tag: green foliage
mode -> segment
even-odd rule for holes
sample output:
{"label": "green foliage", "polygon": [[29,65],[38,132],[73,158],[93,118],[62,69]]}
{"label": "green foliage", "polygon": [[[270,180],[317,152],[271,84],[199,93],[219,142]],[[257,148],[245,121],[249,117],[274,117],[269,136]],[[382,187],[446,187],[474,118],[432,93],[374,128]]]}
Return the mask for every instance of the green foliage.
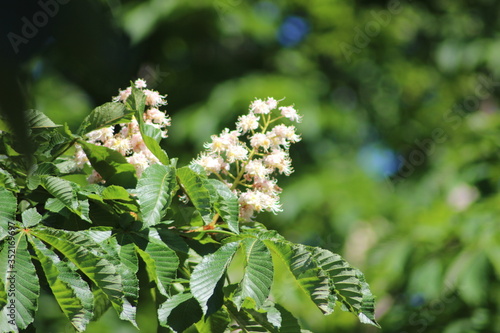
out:
{"label": "green foliage", "polygon": [[133,115],[133,111],[128,111],[123,104],[118,103],[108,102],[103,105],[96,108],[83,120],[81,125],[78,131],[77,130],[78,135],[83,135],[95,130],[105,127],[127,122],[131,120]]}
{"label": "green foliage", "polygon": [[175,168],[173,167],[161,165],[153,165],[146,170],[145,171],[143,177],[138,181],[136,193],[139,201],[142,218],[144,222],[144,226],[147,227],[160,223],[162,217],[162,213],[170,204],[172,200],[173,191],[175,187]]}
{"label": "green foliage", "polygon": [[5,287],[7,294],[7,303],[3,308],[0,320],[0,326],[4,332],[9,331],[16,327],[24,329],[33,321],[37,307],[38,299],[40,292],[39,280],[34,266],[32,262],[28,251],[26,237],[24,233],[21,232],[16,235],[9,238],[0,253],[0,259],[1,279]]}
{"label": "green foliage", "polygon": [[[239,329],[249,332],[301,333],[300,320],[282,306],[271,301],[271,289],[275,279],[275,261],[280,260],[295,277],[298,289],[311,299],[324,314],[331,314],[336,300],[363,322],[377,326],[374,316],[373,299],[362,274],[353,268],[338,255],[322,249],[292,243],[257,223],[240,225],[238,198],[221,180],[209,179],[194,167],[177,167],[176,160],[165,159],[169,164],[150,165],[136,182],[135,169],[119,153],[105,147],[86,143],[81,137],[65,129],[62,140],[53,147],[39,144],[33,156],[14,155],[20,160],[0,159],[0,167],[11,170],[2,172],[5,187],[0,187],[0,223],[2,236],[0,258],[0,329],[4,331],[28,329],[43,308],[38,308],[39,296],[48,293],[54,298],[61,311],[77,332],[84,332],[91,322],[99,319],[109,308],[113,308],[119,318],[138,328],[137,311],[141,305],[140,285],[146,287],[157,311],[157,325],[174,332],[182,332],[190,328],[205,333],[222,333]],[[69,156],[63,154],[75,143],[82,145],[92,165],[101,172],[107,183],[90,185],[69,180],[78,173],[67,167]],[[128,119],[126,109],[107,104],[94,110],[81,127],[79,134]],[[36,116],[31,124],[39,127],[36,136],[55,131],[52,122],[45,115],[31,112]],[[230,282],[228,267],[235,262],[238,253],[242,256],[241,281]],[[143,96],[134,90],[135,98],[126,107],[137,112],[143,108]],[[41,151],[60,152],[48,161]],[[14,140],[5,133],[1,139]],[[32,164],[28,169],[24,165],[27,160]],[[11,316],[10,304],[16,309]],[[176,200],[179,195],[189,200]],[[62,142],[60,149],[52,150]]]}
{"label": "green foliage", "polygon": [[107,183],[112,184],[121,185],[127,188],[133,188],[137,185],[137,180],[135,168],[130,164],[126,160],[121,154],[116,151],[106,147],[96,145],[80,140],[79,142],[93,167],[103,178]]}

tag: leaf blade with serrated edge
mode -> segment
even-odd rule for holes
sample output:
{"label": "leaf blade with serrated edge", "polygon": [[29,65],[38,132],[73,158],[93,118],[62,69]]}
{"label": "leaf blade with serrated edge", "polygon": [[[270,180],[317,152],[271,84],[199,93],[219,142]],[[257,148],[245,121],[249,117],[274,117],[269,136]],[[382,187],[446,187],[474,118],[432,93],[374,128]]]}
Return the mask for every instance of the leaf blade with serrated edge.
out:
{"label": "leaf blade with serrated edge", "polygon": [[62,125],[57,125],[49,118],[43,113],[37,110],[33,109],[28,109],[25,114],[28,127],[33,128],[50,128],[59,127]]}
{"label": "leaf blade with serrated edge", "polygon": [[239,217],[239,205],[238,198],[230,189],[227,185],[218,180],[214,179],[207,179],[207,182],[211,184],[218,197],[214,204],[217,212],[228,225],[228,228],[232,231],[237,234],[239,233],[239,225],[238,221]]}
{"label": "leaf blade with serrated edge", "polygon": [[125,123],[129,122],[132,118],[134,112],[127,110],[125,106],[121,103],[113,102],[109,102],[95,108],[83,121],[81,125],[77,132],[79,135],[83,135],[92,131],[97,130],[104,127],[108,127],[116,124]]}
{"label": "leaf blade with serrated edge", "polygon": [[214,290],[222,276],[223,276],[239,245],[238,241],[232,243],[226,244],[221,247],[214,253],[204,256],[201,262],[195,267],[191,276],[190,286],[192,294],[196,298],[200,305],[204,314],[206,314],[208,309],[207,302],[214,293]]}
{"label": "leaf blade with serrated edge", "polygon": [[330,277],[333,283],[333,291],[339,302],[345,306],[348,310],[358,316],[361,322],[380,327],[376,321],[374,315],[374,306],[373,308],[374,299],[371,293],[362,273],[352,267],[339,255],[327,250],[319,248],[310,248],[313,254],[313,258],[319,265]]}
{"label": "leaf blade with serrated edge", "polygon": [[274,272],[271,253],[264,243],[261,240],[252,238],[246,238],[241,241],[245,251],[245,260],[246,264],[243,278],[233,299],[233,301],[239,310],[247,297],[253,299],[255,302],[257,309],[261,307],[269,296],[270,291],[273,280],[273,276]]}
{"label": "leaf blade with serrated edge", "polygon": [[[140,246],[141,240],[137,238],[142,236],[136,236],[136,250],[143,260],[146,265],[146,269],[151,279],[155,282],[160,293],[165,296],[169,297],[169,290],[173,280],[176,278],[176,274],[179,264],[179,259],[174,251],[169,248],[166,244],[161,241],[157,235],[154,235],[155,231],[151,229],[148,241],[144,248]],[[143,244],[146,239],[142,239]]]}
{"label": "leaf blade with serrated edge", "polygon": [[5,327],[5,325],[14,324],[10,327],[13,332],[19,329],[25,329],[34,319],[40,291],[40,287],[38,277],[29,252],[27,246],[26,236],[22,231],[16,235],[9,237],[0,254],[0,268],[1,280],[5,281],[7,294],[7,304],[1,312],[0,327]]}
{"label": "leaf blade with serrated edge", "polygon": [[88,201],[84,200],[79,200],[78,197],[77,192],[74,188],[78,188],[78,185],[62,178],[44,175],[45,176],[41,176],[41,183],[44,188],[53,196],[64,204],[70,211],[74,213],[87,222],[92,222],[88,216]]}
{"label": "leaf blade with serrated edge", "polygon": [[175,168],[168,166],[156,164],[148,167],[143,173],[137,185],[136,192],[144,225],[144,227],[147,227],[158,224],[161,220],[162,216],[162,212],[170,203],[172,199],[172,190],[174,189],[176,180],[175,177]]}
{"label": "leaf blade with serrated edge", "polygon": [[138,268],[138,259],[134,244],[132,242],[132,238],[123,234],[118,234],[116,238],[111,236],[107,229],[102,231],[94,232],[94,237],[91,237],[110,255],[106,258],[111,261],[116,268],[118,274],[122,277],[123,293],[124,294],[122,311],[119,315],[120,319],[130,321],[137,329],[136,316],[137,306],[139,295],[139,281],[137,276]]}
{"label": "leaf blade with serrated edge", "polygon": [[177,175],[179,182],[183,189],[186,193],[193,204],[200,214],[205,224],[210,224],[212,217],[211,202],[210,198],[211,198],[209,191],[204,185],[203,178],[194,171],[188,167],[182,167],[177,170]]}
{"label": "leaf blade with serrated edge", "polygon": [[16,198],[13,193],[5,188],[0,188],[0,207],[3,209],[0,209],[0,236],[4,237],[8,234],[9,230],[9,226],[13,227],[12,223],[15,221],[15,217],[17,208],[17,202]]}
{"label": "leaf blade with serrated edge", "polygon": [[104,292],[119,315],[122,311],[123,306],[123,286],[121,277],[117,272],[116,267],[107,260],[104,253],[99,254],[97,245],[90,239],[82,240],[84,235],[61,230],[42,227],[33,228],[30,233],[51,246],[62,254],[87,276],[90,280]]}
{"label": "leaf blade with serrated edge", "polygon": [[33,207],[26,210],[22,213],[22,222],[25,228],[30,228],[38,224],[42,219],[42,215],[41,215],[37,212],[36,208]]}
{"label": "leaf blade with serrated edge", "polygon": [[60,260],[58,256],[52,251],[47,248],[44,243],[35,237],[30,236],[29,240],[33,246],[36,255],[44,272],[45,276],[54,296],[62,311],[72,324],[78,331],[84,331],[92,316],[93,295],[87,283],[75,272],[71,270],[65,262]]}
{"label": "leaf blade with serrated edge", "polygon": [[321,311],[325,314],[329,314],[333,312],[335,304],[330,295],[330,284],[327,274],[314,262],[311,254],[304,245],[294,244],[287,241],[277,240],[263,240],[270,250],[279,258],[283,261],[295,278],[299,288],[306,293]]}

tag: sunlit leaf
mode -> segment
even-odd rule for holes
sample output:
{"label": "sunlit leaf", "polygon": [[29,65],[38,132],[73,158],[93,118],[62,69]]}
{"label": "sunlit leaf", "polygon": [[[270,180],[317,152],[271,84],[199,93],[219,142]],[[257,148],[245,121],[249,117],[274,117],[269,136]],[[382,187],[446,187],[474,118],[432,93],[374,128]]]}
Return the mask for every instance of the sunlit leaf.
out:
{"label": "sunlit leaf", "polygon": [[36,208],[32,208],[25,210],[22,214],[22,222],[25,228],[29,228],[34,226],[39,223],[42,219],[42,215],[41,215],[37,212]]}
{"label": "sunlit leaf", "polygon": [[66,231],[41,227],[31,230],[31,234],[48,244],[58,251],[70,261],[97,286],[104,292],[119,314],[121,313],[123,301],[123,289],[122,278],[118,273],[115,266],[105,259],[106,254],[98,252],[99,247],[90,239],[84,240],[83,234],[77,234]]}
{"label": "sunlit leaf", "polygon": [[239,309],[246,298],[251,298],[255,303],[257,308],[260,308],[268,298],[273,280],[273,266],[271,253],[261,240],[252,238],[247,238],[240,242],[244,245],[245,261],[245,266],[244,275],[233,301],[238,308]]}
{"label": "sunlit leaf", "polygon": [[338,301],[342,303],[349,311],[357,315],[363,323],[368,323],[378,327],[379,326],[374,317],[374,299],[371,293],[362,273],[352,267],[339,255],[324,249],[318,248],[311,248],[314,260],[326,272],[333,282],[333,291]]}
{"label": "sunlit leaf", "polygon": [[65,262],[60,260],[58,256],[52,251],[47,248],[44,243],[34,237],[30,237],[30,241],[33,245],[37,257],[41,265],[50,288],[62,311],[78,331],[84,331],[92,316],[93,295],[87,283],[75,272],[70,269]]}
{"label": "sunlit leaf", "polygon": [[202,178],[194,171],[187,167],[182,167],[177,170],[177,175],[180,184],[183,189],[184,190],[195,207],[199,211],[206,225],[211,222],[212,215],[210,195],[209,190],[204,186],[204,182]]}
{"label": "sunlit leaf", "polygon": [[190,287],[193,295],[199,303],[202,309],[204,314],[207,313],[208,308],[207,304],[210,298],[214,294],[214,290],[220,280],[225,273],[227,268],[233,257],[239,245],[236,241],[232,243],[226,244],[221,247],[214,253],[204,256],[202,260],[195,268],[191,276]]}
{"label": "sunlit leaf", "polygon": [[170,287],[176,276],[177,269],[179,265],[179,260],[175,252],[169,248],[166,244],[159,240],[150,236],[148,241],[144,247],[141,246],[141,240],[136,237],[136,249],[146,265],[146,268],[151,280],[155,282],[157,287],[161,294],[168,296]]}
{"label": "sunlit leaf", "polygon": [[174,189],[176,180],[175,177],[175,170],[172,166],[158,165],[150,165],[144,172],[137,185],[136,193],[139,201],[143,222],[145,227],[158,224],[161,220],[163,211],[170,203],[172,199],[172,190]]}
{"label": "sunlit leaf", "polygon": [[108,127],[116,124],[125,123],[129,122],[132,118],[134,112],[130,111],[126,109],[123,103],[113,102],[108,102],[94,109],[83,121],[80,127],[77,131],[78,135],[83,135],[90,132],[104,127]]}
{"label": "sunlit leaf", "polygon": [[239,217],[239,207],[238,198],[230,189],[227,185],[218,180],[212,179],[207,179],[207,182],[210,184],[217,195],[214,204],[216,210],[222,218],[228,225],[229,229],[235,233],[239,233],[239,225],[238,221]]}
{"label": "sunlit leaf", "polygon": [[333,312],[335,299],[330,295],[330,285],[328,276],[316,263],[313,259],[312,255],[305,246],[294,244],[284,241],[275,241],[265,240],[264,242],[275,255],[283,261],[295,278],[298,288],[305,292],[324,314],[329,314]]}

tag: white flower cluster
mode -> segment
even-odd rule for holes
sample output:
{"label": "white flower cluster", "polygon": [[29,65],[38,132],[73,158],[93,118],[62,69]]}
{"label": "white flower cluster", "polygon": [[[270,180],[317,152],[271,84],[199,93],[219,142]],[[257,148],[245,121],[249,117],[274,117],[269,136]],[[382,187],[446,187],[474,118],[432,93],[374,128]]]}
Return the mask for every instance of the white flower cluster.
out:
{"label": "white flower cluster", "polygon": [[[238,118],[235,130],[224,129],[221,134],[211,136],[211,142],[205,144],[206,151],[202,153],[192,162],[204,168],[208,175],[213,174],[226,183],[238,195],[240,207],[240,217],[249,222],[256,212],[267,211],[275,213],[282,210],[279,200],[281,189],[277,185],[277,181],[273,176],[278,173],[288,175],[293,172],[289,151],[290,144],[300,141],[300,136],[295,133],[295,127],[279,124],[270,129],[271,125],[280,119],[285,118],[295,122],[301,122],[301,117],[293,106],[278,107],[278,101],[271,97],[266,100],[257,99],[251,103],[249,113]],[[274,112],[279,114],[273,117]]]}
{"label": "white flower cluster", "polygon": [[[135,167],[138,177],[140,177],[142,173],[149,165],[159,163],[158,159],[154,155],[146,146],[141,135],[137,120],[133,117],[131,122],[99,129],[91,132],[86,135],[87,141],[93,144],[105,146],[114,150],[125,156],[126,160]],[[162,111],[157,108],[166,104],[165,96],[160,95],[157,91],[146,89],[146,84],[145,80],[139,79],[135,81],[135,87],[142,90],[146,96],[146,109],[144,112],[144,122],[160,129],[163,138],[167,138],[168,128],[171,123],[171,119]],[[75,159],[79,168],[83,168],[84,164],[90,164],[82,148],[78,145],[76,145]],[[132,86],[119,92],[119,95],[113,98],[114,102],[125,102],[132,92]],[[91,175],[86,179],[91,183],[103,182],[102,178],[97,171],[93,170]]]}

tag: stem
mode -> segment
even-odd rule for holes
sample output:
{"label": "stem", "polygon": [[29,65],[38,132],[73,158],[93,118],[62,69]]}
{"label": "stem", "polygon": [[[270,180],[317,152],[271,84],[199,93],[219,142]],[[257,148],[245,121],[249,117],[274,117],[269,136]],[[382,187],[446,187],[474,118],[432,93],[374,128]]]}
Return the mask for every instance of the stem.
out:
{"label": "stem", "polygon": [[58,158],[58,157],[62,155],[76,143],[77,139],[76,138],[69,142],[66,147],[60,151],[54,154],[55,155],[51,158],[51,162]]}
{"label": "stem", "polygon": [[206,233],[216,233],[225,234],[230,236],[234,236],[235,234],[231,232],[223,230],[211,229],[213,230],[201,230],[203,229],[198,230],[199,228],[197,229],[187,231],[189,232]]}
{"label": "stem", "polygon": [[233,312],[229,308],[229,307],[225,306],[226,309],[229,314],[233,319],[239,326],[242,331],[246,333],[250,333],[249,332],[245,327],[244,322],[243,324]]}
{"label": "stem", "polygon": [[218,214],[220,213],[216,213],[213,218],[212,220],[208,226],[214,227],[220,215]]}

